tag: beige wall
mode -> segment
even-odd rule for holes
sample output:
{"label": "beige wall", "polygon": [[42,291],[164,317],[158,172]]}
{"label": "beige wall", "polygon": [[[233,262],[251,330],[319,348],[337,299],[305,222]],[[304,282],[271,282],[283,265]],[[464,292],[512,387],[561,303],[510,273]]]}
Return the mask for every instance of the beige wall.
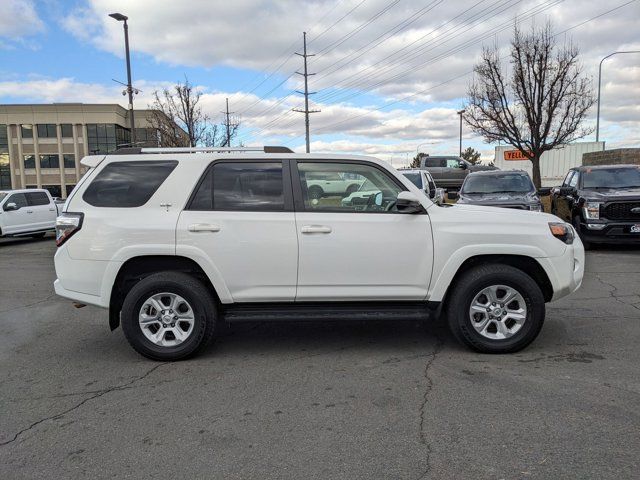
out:
{"label": "beige wall", "polygon": [[[129,126],[127,110],[119,105],[113,104],[35,104],[33,105],[0,105],[0,125],[8,125],[10,167],[12,188],[24,188],[28,186],[57,185],[75,185],[85,170],[79,163],[82,158],[87,155],[87,141],[85,134],[87,124],[117,124],[125,127]],[[34,131],[34,139],[22,139],[19,125],[36,125],[38,124],[72,124],[74,138],[62,138],[60,143],[57,138],[38,138]],[[40,169],[38,160],[34,169],[23,169],[23,157],[32,154],[75,154],[75,167],[65,169],[61,161],[58,169]],[[135,127],[142,128],[150,126],[147,119],[150,114],[147,110],[135,110]],[[62,195],[66,197],[66,193],[62,187]]]}

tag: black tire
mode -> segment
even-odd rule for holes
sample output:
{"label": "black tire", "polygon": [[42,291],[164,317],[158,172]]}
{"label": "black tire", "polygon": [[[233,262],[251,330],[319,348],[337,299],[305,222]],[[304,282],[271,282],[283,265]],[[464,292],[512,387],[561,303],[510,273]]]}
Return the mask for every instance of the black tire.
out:
{"label": "black tire", "polygon": [[38,232],[40,233],[35,233],[30,235],[31,238],[38,239],[44,238],[46,234],[46,232]]}
{"label": "black tire", "polygon": [[[192,276],[181,272],[161,272],[150,275],[139,282],[129,291],[125,298],[121,312],[121,322],[124,334],[130,344],[137,352],[146,357],[157,361],[172,361],[184,359],[196,353],[208,345],[214,337],[217,316],[215,302],[209,290],[198,280]],[[194,324],[192,333],[181,344],[174,346],[164,346],[156,345],[145,336],[139,324],[139,314],[143,304],[150,296],[163,292],[174,293],[184,298],[190,305],[194,313]]]}
{"label": "black tire", "polygon": [[592,244],[584,238],[580,222],[580,217],[577,215],[573,217],[572,225],[578,234],[585,250],[591,250],[592,246]]}
{"label": "black tire", "polygon": [[323,197],[324,193],[323,189],[321,187],[317,186],[311,186],[308,191],[309,199],[312,200],[319,200]]}
{"label": "black tire", "polygon": [[[499,264],[477,266],[465,272],[453,286],[453,290],[448,299],[447,314],[449,326],[455,337],[464,344],[479,352],[496,354],[517,352],[530,344],[538,335],[543,325],[545,316],[545,302],[541,289],[533,279],[521,270],[511,266]],[[496,340],[487,338],[479,333],[472,325],[469,310],[474,297],[483,289],[493,285],[503,285],[515,288],[522,296],[527,306],[527,317],[520,330],[507,339]]]}

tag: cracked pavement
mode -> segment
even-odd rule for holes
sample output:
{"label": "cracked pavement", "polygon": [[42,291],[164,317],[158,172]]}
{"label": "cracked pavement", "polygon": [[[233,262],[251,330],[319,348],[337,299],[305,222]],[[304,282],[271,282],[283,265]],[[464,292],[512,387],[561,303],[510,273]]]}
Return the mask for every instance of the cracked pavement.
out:
{"label": "cracked pavement", "polygon": [[50,237],[41,241],[0,240],[0,319],[4,334],[0,339],[0,479],[89,478],[238,478],[461,479],[636,478],[640,463],[640,249],[588,251],[586,277],[581,291],[547,306],[547,321],[538,340],[526,350],[515,355],[493,356],[473,353],[458,345],[442,323],[348,323],[260,324],[235,326],[224,332],[211,348],[193,360],[169,364],[149,362],[130,349],[120,329],[109,333],[106,311],[91,307],[75,310],[70,302],[52,295],[54,243]]}

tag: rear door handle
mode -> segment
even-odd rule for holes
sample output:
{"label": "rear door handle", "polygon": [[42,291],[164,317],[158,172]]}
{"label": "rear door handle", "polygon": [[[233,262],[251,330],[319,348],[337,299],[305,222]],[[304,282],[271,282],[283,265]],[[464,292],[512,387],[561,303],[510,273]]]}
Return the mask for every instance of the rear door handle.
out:
{"label": "rear door handle", "polygon": [[193,232],[219,232],[221,229],[221,227],[217,225],[201,223],[197,223],[199,224],[192,224],[188,226],[188,231]]}
{"label": "rear door handle", "polygon": [[327,234],[332,232],[332,231],[331,227],[327,226],[319,225],[309,225],[301,227],[301,232],[304,234],[320,233]]}

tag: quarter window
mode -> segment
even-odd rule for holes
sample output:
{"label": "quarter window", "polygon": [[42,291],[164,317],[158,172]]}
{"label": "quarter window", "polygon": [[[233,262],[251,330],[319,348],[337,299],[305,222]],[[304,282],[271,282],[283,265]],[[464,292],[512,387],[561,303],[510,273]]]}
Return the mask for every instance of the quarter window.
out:
{"label": "quarter window", "polygon": [[198,188],[190,205],[190,210],[253,211],[284,211],[284,190],[282,162],[219,162],[209,168]]}
{"label": "quarter window", "polygon": [[[399,192],[405,190],[402,186],[382,170],[374,166],[355,163],[305,162],[299,162],[298,167],[305,210],[310,211],[339,212],[366,212],[370,213],[395,212],[395,206]],[[316,180],[322,174],[329,174],[341,180],[325,181]]]}
{"label": "quarter window", "polygon": [[85,191],[83,198],[87,203],[97,207],[110,207],[129,208],[142,206],[146,203],[175,168],[178,161],[130,161],[128,162],[114,162],[104,167]]}

